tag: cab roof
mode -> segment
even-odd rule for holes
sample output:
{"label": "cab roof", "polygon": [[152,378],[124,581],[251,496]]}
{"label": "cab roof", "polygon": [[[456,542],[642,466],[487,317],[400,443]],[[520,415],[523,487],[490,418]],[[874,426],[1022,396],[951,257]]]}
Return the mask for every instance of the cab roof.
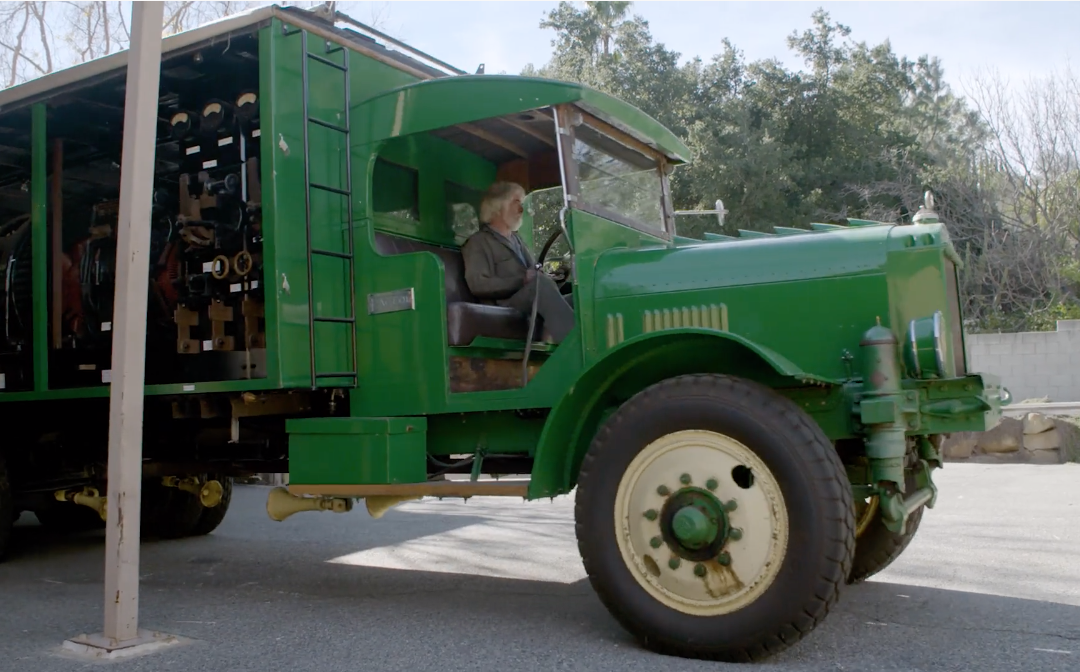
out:
{"label": "cab roof", "polygon": [[[508,75],[461,75],[417,82],[383,92],[355,104],[352,110],[363,112],[356,116],[356,132],[361,142],[374,142],[498,118],[519,126],[538,120],[528,113],[561,104],[573,104],[664,155],[672,164],[690,161],[691,152],[677,136],[643,111],[615,97],[580,84],[549,79]],[[550,116],[539,121],[551,124]]]}

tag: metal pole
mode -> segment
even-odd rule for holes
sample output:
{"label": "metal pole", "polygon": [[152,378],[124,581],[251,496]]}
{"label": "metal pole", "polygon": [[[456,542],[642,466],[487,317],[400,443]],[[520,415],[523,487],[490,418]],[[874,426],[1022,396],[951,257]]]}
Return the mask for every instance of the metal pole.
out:
{"label": "metal pole", "polygon": [[131,40],[127,67],[117,247],[116,291],[113,321],[112,373],[110,408],[105,582],[105,637],[117,643],[136,639],[138,634],[140,524],[146,320],[148,293],[150,219],[156,144],[163,13],[163,2],[133,2]]}

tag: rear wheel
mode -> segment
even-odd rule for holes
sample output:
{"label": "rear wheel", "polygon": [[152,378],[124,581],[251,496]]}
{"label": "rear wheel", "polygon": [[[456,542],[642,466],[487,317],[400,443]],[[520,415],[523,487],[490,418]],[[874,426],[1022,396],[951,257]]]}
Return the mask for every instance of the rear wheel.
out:
{"label": "rear wheel", "polygon": [[160,480],[148,479],[143,482],[142,499],[143,534],[149,537],[172,539],[189,536],[199,520],[203,508],[196,495],[176,488],[163,485]]}
{"label": "rear wheel", "polygon": [[832,445],[811,418],[789,400],[756,383],[718,374],[677,377],[650,387],[623,405],[598,432],[581,466],[575,510],[579,548],[592,585],[612,615],[650,649],[673,655],[731,661],[760,660],[784,649],[814,629],[835,602],[850,568],[854,549],[854,511],[846,473]]}
{"label": "rear wheel", "polygon": [[53,501],[44,506],[34,510],[35,515],[43,526],[51,530],[61,533],[77,533],[87,531],[104,529],[105,522],[96,511],[87,507],[68,502]]}
{"label": "rear wheel", "polygon": [[219,526],[227,513],[230,504],[233,487],[233,479],[219,474],[211,474],[208,478],[221,482],[222,490],[220,502],[216,506],[210,507],[204,507],[198,520],[190,533],[192,537],[209,534]]}

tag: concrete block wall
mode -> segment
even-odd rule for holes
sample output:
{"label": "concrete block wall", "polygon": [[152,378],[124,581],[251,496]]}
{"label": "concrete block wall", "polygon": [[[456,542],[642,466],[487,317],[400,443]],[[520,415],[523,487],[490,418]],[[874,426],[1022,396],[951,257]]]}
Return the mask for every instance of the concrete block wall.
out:
{"label": "concrete block wall", "polygon": [[975,372],[985,372],[999,375],[1016,402],[1029,398],[1049,397],[1053,402],[1069,402],[1080,401],[1080,320],[1063,320],[1057,322],[1057,331],[986,334],[970,334],[966,336],[968,370]]}

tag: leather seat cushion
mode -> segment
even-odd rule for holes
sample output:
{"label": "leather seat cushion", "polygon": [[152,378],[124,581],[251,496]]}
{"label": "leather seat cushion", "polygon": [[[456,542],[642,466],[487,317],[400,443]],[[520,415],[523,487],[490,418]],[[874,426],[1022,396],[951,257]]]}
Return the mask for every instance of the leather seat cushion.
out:
{"label": "leather seat cushion", "polygon": [[525,340],[528,329],[528,321],[518,310],[507,307],[465,302],[454,302],[447,305],[448,338],[450,346],[466,346],[479,336],[504,339]]}
{"label": "leather seat cushion", "polygon": [[375,232],[376,249],[381,253],[390,255],[426,251],[436,254],[444,265],[447,308],[447,323],[448,341],[451,346],[467,346],[478,336],[501,339],[525,340],[529,321],[517,310],[506,307],[482,304],[471,294],[465,281],[463,259],[460,251],[401,237]]}

